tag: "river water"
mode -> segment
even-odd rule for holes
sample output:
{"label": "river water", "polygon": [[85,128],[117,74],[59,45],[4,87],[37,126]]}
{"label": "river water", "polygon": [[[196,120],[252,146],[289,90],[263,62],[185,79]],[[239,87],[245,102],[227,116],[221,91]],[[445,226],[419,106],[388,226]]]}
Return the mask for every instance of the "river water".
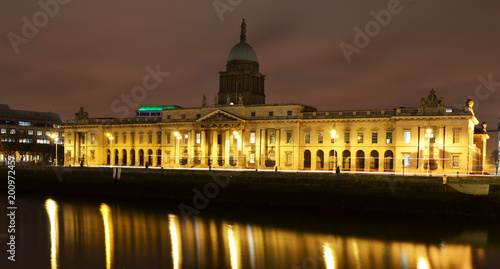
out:
{"label": "river water", "polygon": [[[18,198],[16,216],[15,263],[7,259],[8,228],[7,203],[2,203],[2,221],[0,225],[0,239],[3,250],[1,255],[0,268],[104,268],[108,269],[159,268],[355,268],[500,268],[500,225],[484,222],[470,223],[409,220],[387,220],[358,217],[300,215],[265,212],[242,212],[215,210],[202,210],[198,216],[185,218],[180,215],[176,206],[168,205],[70,199],[66,198],[31,196]],[[5,194],[0,199],[7,202]]]}

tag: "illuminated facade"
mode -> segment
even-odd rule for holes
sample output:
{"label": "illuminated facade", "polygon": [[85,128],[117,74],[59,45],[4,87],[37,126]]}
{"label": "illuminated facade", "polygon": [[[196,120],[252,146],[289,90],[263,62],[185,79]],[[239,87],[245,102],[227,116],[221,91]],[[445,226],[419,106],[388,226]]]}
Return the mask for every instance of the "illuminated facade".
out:
{"label": "illuminated facade", "polygon": [[142,166],[146,164],[168,168],[210,167],[293,170],[333,170],[337,166],[343,171],[362,171],[408,173],[482,173],[488,136],[482,129],[475,131],[474,126],[479,123],[474,114],[472,101],[459,108],[445,107],[443,98],[438,98],[433,89],[427,98],[422,98],[419,107],[378,110],[336,111],[319,111],[312,107],[300,104],[265,104],[264,75],[260,74],[256,53],[246,41],[246,25],[243,21],[240,41],[230,52],[225,71],[220,73],[220,84],[219,91],[212,105],[208,105],[205,96],[201,107],[185,108],[174,106],[150,106],[139,109],[137,118],[111,119],[91,119],[82,108],[73,121],[64,126],[68,138],[64,149],[66,165],[78,165],[82,160],[85,165],[109,165]]}
{"label": "illuminated facade", "polygon": [[[0,162],[7,162],[7,156],[13,156],[17,162],[26,163],[37,163],[50,164],[55,158],[55,143],[62,146],[58,148],[59,154],[58,158],[61,164],[62,162],[64,138],[64,133],[60,128],[62,122],[58,114],[49,112],[43,112],[19,110],[10,109],[8,105],[4,104],[0,104]],[[57,142],[53,141],[56,135],[58,137]]]}

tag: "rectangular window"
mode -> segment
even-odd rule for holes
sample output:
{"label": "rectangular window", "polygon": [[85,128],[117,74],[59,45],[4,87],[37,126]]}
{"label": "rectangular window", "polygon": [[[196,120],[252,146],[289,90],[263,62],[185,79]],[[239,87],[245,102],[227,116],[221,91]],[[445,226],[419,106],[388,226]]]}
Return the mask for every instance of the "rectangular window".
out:
{"label": "rectangular window", "polygon": [[250,135],[250,142],[251,144],[255,144],[256,138],[256,134],[255,132],[251,132]]}
{"label": "rectangular window", "polygon": [[185,133],[184,138],[184,144],[188,144],[188,138],[189,138],[187,133],[186,135]]}
{"label": "rectangular window", "polygon": [[403,157],[403,163],[404,167],[409,167],[410,165],[410,155],[408,154],[404,154]]}
{"label": "rectangular window", "polygon": [[127,136],[126,134],[123,134],[123,144],[126,144],[126,140]]}
{"label": "rectangular window", "polygon": [[201,144],[201,133],[196,133],[196,144]]}
{"label": "rectangular window", "polygon": [[10,133],[11,135],[16,134],[16,129],[10,129]]}
{"label": "rectangular window", "polygon": [[135,142],[135,133],[131,133],[131,144],[133,145]]}
{"label": "rectangular window", "polygon": [[24,135],[25,134],[25,130],[24,129],[20,129],[19,132],[20,135]]}
{"label": "rectangular window", "polygon": [[45,134],[45,136],[50,136],[51,134],[51,132],[50,131],[46,131]]}
{"label": "rectangular window", "polygon": [[114,136],[115,145],[118,144],[119,140],[118,133],[115,133]]}
{"label": "rectangular window", "polygon": [[276,139],[276,135],[275,132],[271,132],[269,136],[269,144],[275,144]]}
{"label": "rectangular window", "polygon": [[310,133],[308,132],[306,133],[305,134],[305,144],[310,144]]}
{"label": "rectangular window", "polygon": [[461,143],[460,142],[460,131],[458,130],[454,130],[453,133],[453,144]]}
{"label": "rectangular window", "polygon": [[255,112],[251,112],[251,117],[255,117],[256,115],[256,113]]}
{"label": "rectangular window", "polygon": [[19,126],[32,126],[31,122],[29,122],[19,121]]}
{"label": "rectangular window", "polygon": [[148,134],[148,144],[152,144],[152,134]]}
{"label": "rectangular window", "polygon": [[287,111],[287,116],[292,116],[292,111]]}
{"label": "rectangular window", "polygon": [[139,137],[139,144],[142,144],[143,142],[143,134],[140,134]]}
{"label": "rectangular window", "polygon": [[409,131],[404,131],[404,142],[405,144],[409,144],[411,141],[411,132]]}
{"label": "rectangular window", "polygon": [[168,120],[171,119],[171,115],[167,115],[167,118]]}
{"label": "rectangular window", "polygon": [[372,144],[377,144],[378,142],[378,132],[372,132]]}
{"label": "rectangular window", "polygon": [[287,152],[286,155],[286,165],[290,166],[291,164],[292,166],[292,154],[291,152]]}
{"label": "rectangular window", "polygon": [[167,134],[166,140],[167,138],[167,144],[170,144],[171,142],[171,134],[169,131]]}
{"label": "rectangular window", "polygon": [[290,144],[292,143],[292,132],[287,132],[287,141],[286,139],[287,142],[285,143]]}
{"label": "rectangular window", "polygon": [[161,144],[162,142],[162,135],[160,131],[158,134],[157,132],[157,144]]}
{"label": "rectangular window", "polygon": [[386,143],[388,144],[392,144],[392,138],[393,140],[392,136],[392,132],[387,132],[386,135]]}
{"label": "rectangular window", "polygon": [[37,136],[42,136],[43,135],[43,131],[41,130],[37,130]]}
{"label": "rectangular window", "polygon": [[92,133],[91,136],[91,144],[94,144],[95,142],[95,134]]}
{"label": "rectangular window", "polygon": [[255,153],[250,153],[250,163],[253,164],[255,163]]}
{"label": "rectangular window", "polygon": [[7,129],[6,128],[2,128],[0,133],[2,134],[6,134],[7,133]]}
{"label": "rectangular window", "polygon": [[269,113],[269,117],[272,117],[273,115],[273,111],[270,111]]}
{"label": "rectangular window", "polygon": [[322,144],[323,142],[323,132],[318,132],[318,144]]}
{"label": "rectangular window", "polygon": [[459,168],[459,157],[458,155],[454,155],[453,157],[452,155],[452,167],[455,168]]}
{"label": "rectangular window", "polygon": [[364,133],[362,132],[358,132],[358,135],[357,140],[358,144],[363,144],[364,140]]}
{"label": "rectangular window", "polygon": [[65,136],[65,132],[62,132],[61,134],[64,139]]}
{"label": "rectangular window", "polygon": [[344,132],[344,142],[345,144],[349,144],[350,142],[350,132]]}
{"label": "rectangular window", "polygon": [[28,130],[28,135],[34,135],[34,131],[32,130]]}

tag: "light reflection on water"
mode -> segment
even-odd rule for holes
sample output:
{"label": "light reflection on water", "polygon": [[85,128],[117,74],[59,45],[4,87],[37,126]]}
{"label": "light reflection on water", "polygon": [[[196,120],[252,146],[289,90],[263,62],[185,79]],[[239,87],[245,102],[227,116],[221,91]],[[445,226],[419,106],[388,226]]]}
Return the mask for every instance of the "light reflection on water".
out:
{"label": "light reflection on water", "polygon": [[[500,264],[500,249],[498,241],[489,240],[488,231],[460,231],[447,236],[446,240],[439,234],[434,235],[427,230],[422,231],[430,240],[387,239],[390,229],[379,236],[368,236],[362,230],[370,229],[379,224],[359,223],[359,232],[335,232],[335,229],[311,228],[307,225],[309,220],[291,217],[289,221],[300,224],[298,228],[269,220],[269,216],[262,217],[264,222],[257,216],[253,222],[247,219],[239,221],[225,213],[221,214],[187,218],[156,208],[129,206],[117,203],[105,203],[75,202],[63,200],[30,198],[19,202],[20,214],[18,220],[22,228],[18,238],[18,257],[24,257],[12,268],[105,268],[109,269],[152,268],[229,268],[233,269],[256,268],[414,268],[490,268]],[[331,223],[323,223],[320,227],[329,227]],[[43,206],[45,214],[37,214]],[[45,252],[42,246],[51,246]],[[336,225],[340,222],[329,220]],[[403,224],[398,229],[406,229]],[[419,231],[412,228],[411,233]]]}
{"label": "light reflection on water", "polygon": [[57,261],[58,259],[57,255],[58,251],[59,237],[59,228],[58,226],[59,222],[57,213],[58,207],[55,201],[51,199],[47,199],[45,205],[45,206],[50,223],[50,246],[51,244],[50,255],[51,269],[57,269],[58,267]]}

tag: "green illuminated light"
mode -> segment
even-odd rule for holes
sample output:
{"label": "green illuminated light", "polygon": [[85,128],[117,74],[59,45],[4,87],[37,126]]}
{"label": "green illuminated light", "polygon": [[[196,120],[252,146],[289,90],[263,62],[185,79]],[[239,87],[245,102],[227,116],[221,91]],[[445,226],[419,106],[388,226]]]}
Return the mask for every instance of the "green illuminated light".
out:
{"label": "green illuminated light", "polygon": [[161,111],[165,109],[176,109],[179,107],[175,105],[145,105],[147,106],[142,106],[137,110],[140,111]]}

